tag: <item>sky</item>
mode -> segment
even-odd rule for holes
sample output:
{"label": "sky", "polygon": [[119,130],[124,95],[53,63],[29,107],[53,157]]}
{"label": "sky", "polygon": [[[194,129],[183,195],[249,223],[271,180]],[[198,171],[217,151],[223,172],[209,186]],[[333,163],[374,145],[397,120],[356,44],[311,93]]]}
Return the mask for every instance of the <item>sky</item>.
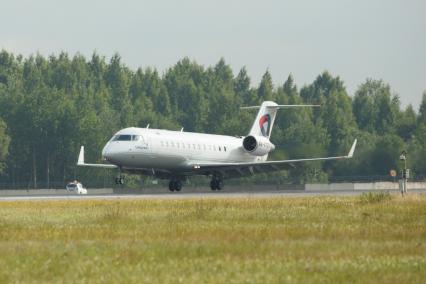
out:
{"label": "sky", "polygon": [[403,106],[412,104],[417,111],[426,87],[426,0],[283,0],[279,1],[267,0],[258,1],[244,0],[157,0],[153,1],[137,0],[68,0],[0,0],[1,13],[0,22],[0,49],[26,56],[37,53],[47,56],[65,51],[72,55],[78,52],[89,58],[94,51],[108,59],[116,52],[120,54],[124,63],[133,69],[155,67],[162,73],[186,56],[207,67],[214,65],[223,57],[232,68],[235,76],[244,65],[255,87],[267,69],[272,75],[275,86],[283,84],[291,72],[299,87],[312,83],[319,74],[326,70],[344,81],[349,94],[353,96],[358,86],[368,78],[381,79],[390,85],[393,92],[399,95]]}

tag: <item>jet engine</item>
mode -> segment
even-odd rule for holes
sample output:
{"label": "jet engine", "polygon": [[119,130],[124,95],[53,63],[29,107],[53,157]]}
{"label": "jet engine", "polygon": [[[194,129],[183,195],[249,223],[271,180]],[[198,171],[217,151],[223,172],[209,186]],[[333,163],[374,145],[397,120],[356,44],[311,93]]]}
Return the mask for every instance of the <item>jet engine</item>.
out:
{"label": "jet engine", "polygon": [[250,136],[246,136],[243,140],[243,146],[244,150],[252,155],[257,156],[263,156],[267,154],[271,151],[275,149],[275,147],[266,137],[260,136],[256,136],[248,135]]}

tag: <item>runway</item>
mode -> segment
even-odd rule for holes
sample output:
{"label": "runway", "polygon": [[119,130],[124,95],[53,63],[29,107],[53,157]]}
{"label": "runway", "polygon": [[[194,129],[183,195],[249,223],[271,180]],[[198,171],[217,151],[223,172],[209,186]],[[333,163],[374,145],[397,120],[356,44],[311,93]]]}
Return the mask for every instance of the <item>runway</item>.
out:
{"label": "runway", "polygon": [[[121,194],[83,195],[70,194],[64,195],[35,195],[13,196],[0,196],[0,201],[32,201],[55,200],[139,200],[172,200],[195,199],[211,199],[254,198],[284,198],[305,197],[328,196],[356,196],[366,192],[389,192],[387,191],[343,190],[311,191],[296,190],[290,191],[291,190],[277,191],[239,192],[228,192],[224,191],[218,192],[203,192],[197,193],[191,192],[187,193],[183,192],[166,193],[132,194]],[[407,194],[426,194],[426,190],[412,190]],[[391,193],[395,194],[399,194],[399,191],[392,190]]]}

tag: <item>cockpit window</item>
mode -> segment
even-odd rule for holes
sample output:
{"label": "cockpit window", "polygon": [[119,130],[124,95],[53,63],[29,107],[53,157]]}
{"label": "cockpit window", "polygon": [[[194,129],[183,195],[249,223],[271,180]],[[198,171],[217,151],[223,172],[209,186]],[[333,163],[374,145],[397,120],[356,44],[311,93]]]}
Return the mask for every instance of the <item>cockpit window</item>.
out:
{"label": "cockpit window", "polygon": [[114,141],[131,141],[132,139],[132,135],[116,135],[113,140]]}
{"label": "cockpit window", "polygon": [[139,135],[117,135],[113,137],[112,141],[137,141],[142,140],[142,137]]}

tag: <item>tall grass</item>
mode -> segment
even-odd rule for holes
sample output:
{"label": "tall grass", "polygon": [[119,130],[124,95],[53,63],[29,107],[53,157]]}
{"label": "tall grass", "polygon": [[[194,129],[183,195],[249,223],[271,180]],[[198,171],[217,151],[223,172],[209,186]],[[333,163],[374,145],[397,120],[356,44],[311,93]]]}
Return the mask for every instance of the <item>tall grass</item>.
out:
{"label": "tall grass", "polygon": [[376,203],[383,202],[391,200],[392,196],[388,191],[386,192],[374,192],[362,193],[360,196],[360,202],[363,203]]}
{"label": "tall grass", "polygon": [[421,195],[401,197],[384,194],[384,196],[298,198],[246,198],[224,199],[87,201],[0,202],[0,283],[21,282],[77,282],[138,283],[142,282],[173,283],[179,282],[190,283],[316,283],[320,282],[385,283],[405,282],[422,283],[426,277],[426,197]]}

